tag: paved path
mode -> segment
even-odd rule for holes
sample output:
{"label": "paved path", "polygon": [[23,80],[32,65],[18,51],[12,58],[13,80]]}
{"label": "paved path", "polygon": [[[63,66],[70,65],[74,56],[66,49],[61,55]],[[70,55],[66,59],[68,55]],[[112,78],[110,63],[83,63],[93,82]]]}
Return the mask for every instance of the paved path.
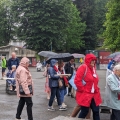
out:
{"label": "paved path", "polygon": [[[46,95],[44,91],[45,78],[41,75],[44,73],[40,72],[36,72],[35,68],[32,68],[30,69],[33,77],[35,91],[33,92],[35,93],[33,97],[33,104],[34,102],[33,109],[33,114],[34,120],[49,120],[54,118],[60,115],[63,116],[70,116],[71,113],[75,105],[75,101],[74,98],[71,98],[67,96],[66,95],[65,102],[68,106],[68,110],[66,111],[59,111],[56,103],[54,101],[54,106],[57,110],[54,112],[47,111],[47,107],[48,101],[46,98]],[[15,96],[17,95],[9,95],[5,93],[5,80],[0,80],[0,113],[0,120],[14,120],[15,118],[16,110],[18,102],[19,99]],[[104,97],[105,83],[105,70],[99,70],[98,73],[100,77],[100,81],[99,83],[101,90],[102,97],[103,95]],[[101,120],[109,120],[109,114],[100,114],[101,116]],[[22,114],[22,118],[25,118],[23,119],[27,120],[27,117],[26,108],[25,106]]]}

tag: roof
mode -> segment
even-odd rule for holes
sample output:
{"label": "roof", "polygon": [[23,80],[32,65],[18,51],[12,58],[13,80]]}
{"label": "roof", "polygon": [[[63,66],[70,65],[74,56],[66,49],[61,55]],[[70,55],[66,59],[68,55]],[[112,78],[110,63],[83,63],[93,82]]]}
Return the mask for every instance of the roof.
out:
{"label": "roof", "polygon": [[[22,47],[13,45],[8,45],[4,46],[1,46],[0,49],[6,48],[9,47],[14,47],[22,49],[26,49],[27,48]],[[27,50],[31,50],[29,49],[27,49]],[[33,51],[32,49],[31,51]]]}

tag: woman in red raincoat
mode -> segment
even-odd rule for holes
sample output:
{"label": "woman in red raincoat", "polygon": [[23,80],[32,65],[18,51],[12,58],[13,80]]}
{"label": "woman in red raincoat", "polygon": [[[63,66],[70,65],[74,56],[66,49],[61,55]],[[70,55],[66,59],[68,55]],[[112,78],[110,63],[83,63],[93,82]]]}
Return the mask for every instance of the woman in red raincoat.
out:
{"label": "woman in red raincoat", "polygon": [[99,111],[99,105],[101,104],[102,100],[101,101],[100,91],[98,86],[98,82],[99,80],[97,75],[96,72],[95,68],[96,58],[93,54],[87,54],[85,58],[85,64],[82,65],[78,68],[75,79],[74,81],[77,87],[76,99],[77,103],[77,104],[81,106],[81,111],[79,115],[79,118],[85,118],[89,111],[89,108],[91,108],[93,112],[93,120],[100,120]]}

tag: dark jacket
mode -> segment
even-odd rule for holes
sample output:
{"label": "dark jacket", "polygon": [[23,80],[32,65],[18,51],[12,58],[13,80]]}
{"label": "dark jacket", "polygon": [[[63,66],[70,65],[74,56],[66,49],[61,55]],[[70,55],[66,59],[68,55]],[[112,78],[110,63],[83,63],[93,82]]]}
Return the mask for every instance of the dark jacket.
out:
{"label": "dark jacket", "polygon": [[54,66],[58,61],[54,59],[52,59],[50,65],[52,66],[48,68],[50,69],[48,71],[49,79],[49,87],[58,87],[58,80],[60,77],[55,75],[57,75],[57,73],[54,69]]}
{"label": "dark jacket", "polygon": [[8,61],[8,70],[12,70],[12,66],[15,65],[16,65],[16,69],[19,65],[19,59],[18,58],[12,59],[11,57]]}
{"label": "dark jacket", "polygon": [[[70,78],[69,76],[69,80],[70,80],[73,74],[74,69],[73,68],[70,62],[69,62],[67,63],[66,63],[64,68],[65,70],[66,75],[67,74],[71,74]],[[72,65],[75,67],[75,64]]]}

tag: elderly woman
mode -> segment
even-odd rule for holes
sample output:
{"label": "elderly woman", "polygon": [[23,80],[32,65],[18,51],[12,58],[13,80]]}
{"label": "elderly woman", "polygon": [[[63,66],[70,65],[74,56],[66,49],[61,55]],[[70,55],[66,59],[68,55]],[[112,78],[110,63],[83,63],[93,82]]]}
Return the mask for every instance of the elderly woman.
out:
{"label": "elderly woman", "polygon": [[[32,78],[30,72],[28,68],[29,64],[29,59],[25,57],[23,59],[22,57],[20,64],[17,69],[16,72],[16,82],[17,96],[20,97],[19,103],[17,109],[16,120],[22,120],[21,118],[21,114],[24,106],[26,102],[27,108],[27,110],[28,120],[33,120],[32,111],[32,107],[33,103],[32,101],[33,89],[33,85]],[[30,87],[31,85],[31,89]],[[22,92],[23,91],[25,92]]]}
{"label": "elderly woman", "polygon": [[106,96],[105,101],[106,99],[106,105],[112,109],[112,112],[110,120],[120,120],[120,64],[119,64],[115,66],[113,70],[113,73],[108,76],[107,79],[106,92]]}
{"label": "elderly woman", "polygon": [[[12,80],[8,78],[15,78],[16,70],[16,65],[12,65],[12,70],[7,73],[6,75],[8,79],[7,78],[7,83],[8,81],[10,88],[9,86],[9,90],[13,90],[13,85],[15,87],[16,86],[16,82],[15,79]],[[15,90],[16,92],[16,89]]]}
{"label": "elderly woman", "polygon": [[85,58],[85,63],[78,68],[74,82],[75,82],[77,89],[76,96],[76,100],[77,104],[81,106],[81,111],[79,115],[79,118],[85,118],[87,115],[89,111],[89,108],[91,108],[93,112],[93,120],[100,120],[99,111],[99,106],[101,103],[101,99],[100,92],[98,86],[98,80],[99,80],[97,75],[96,72],[95,68],[96,58],[93,54],[87,54]]}

